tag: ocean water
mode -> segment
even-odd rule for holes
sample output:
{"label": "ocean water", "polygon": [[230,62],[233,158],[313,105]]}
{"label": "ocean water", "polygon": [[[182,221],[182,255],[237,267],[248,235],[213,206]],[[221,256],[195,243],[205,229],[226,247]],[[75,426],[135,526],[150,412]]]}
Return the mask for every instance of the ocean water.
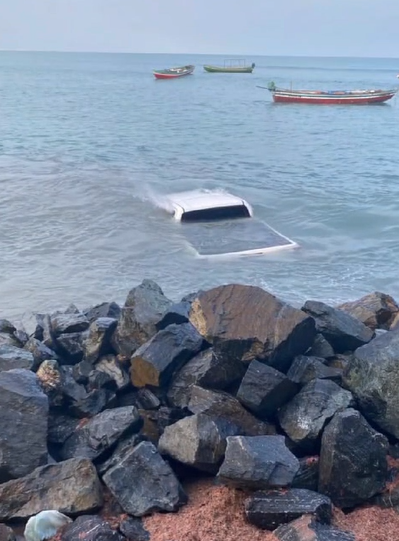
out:
{"label": "ocean water", "polygon": [[[107,300],[123,302],[129,289],[145,278],[154,278],[174,301],[194,290],[232,281],[258,285],[297,305],[310,298],[336,303],[379,289],[399,298],[399,107],[396,97],[384,106],[314,106],[273,104],[270,93],[256,87],[272,80],[279,86],[323,88],[380,88],[398,85],[399,59],[365,59],[248,57],[257,64],[253,75],[210,74],[203,72],[202,64],[223,62],[223,57],[168,55],[21,53],[0,52],[0,316],[13,318],[28,312],[60,309],[73,302],[80,307]],[[255,215],[301,245],[299,249],[276,255],[214,262],[195,258],[185,243],[180,224],[174,223],[162,207],[166,193],[200,188],[223,189],[246,198],[253,205]],[[151,69],[193,63],[197,66],[193,76],[173,81],[155,81]]]}

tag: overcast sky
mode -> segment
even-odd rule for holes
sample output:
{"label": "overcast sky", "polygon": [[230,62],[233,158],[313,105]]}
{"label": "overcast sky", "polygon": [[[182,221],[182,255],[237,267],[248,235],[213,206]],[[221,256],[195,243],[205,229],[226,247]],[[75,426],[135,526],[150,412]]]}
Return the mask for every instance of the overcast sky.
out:
{"label": "overcast sky", "polygon": [[0,49],[17,50],[194,53],[327,56],[364,56],[399,57],[399,0],[25,0],[0,0]]}

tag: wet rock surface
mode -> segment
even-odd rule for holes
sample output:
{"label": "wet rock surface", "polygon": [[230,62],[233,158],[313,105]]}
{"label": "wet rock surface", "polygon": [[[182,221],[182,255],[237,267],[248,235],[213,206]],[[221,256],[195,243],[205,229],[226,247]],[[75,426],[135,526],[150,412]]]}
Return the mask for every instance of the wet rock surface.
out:
{"label": "wet rock surface", "polygon": [[175,511],[186,502],[187,498],[178,480],[170,467],[162,458],[154,445],[149,442],[142,442],[127,453],[121,461],[105,473],[103,480],[125,512],[133,516],[142,516],[155,511]]}
{"label": "wet rock surface", "polygon": [[299,469],[299,460],[287,449],[283,436],[259,436],[251,437],[235,436],[227,438],[227,444],[224,460],[218,472],[218,479],[227,485],[242,488],[261,489],[266,488],[285,487],[291,484]]}
{"label": "wet rock surface", "polygon": [[[331,504],[351,513],[354,507],[368,505],[399,508],[397,459],[399,444],[399,317],[395,300],[378,292],[338,309],[309,300],[300,311],[257,287],[232,284],[190,294],[174,305],[154,282],[146,280],[131,290],[122,308],[110,301],[81,311],[75,304],[51,314],[36,314],[24,329],[0,318],[0,405],[2,424],[0,435],[0,518],[14,528],[14,521],[23,521],[43,510],[55,509],[75,519],[57,539],[145,540],[153,537],[149,515],[160,513],[169,526],[177,515],[184,518],[191,484],[210,483],[217,493],[229,494],[229,506],[254,539],[272,537],[289,541],[353,541],[353,536],[329,524]],[[166,534],[162,527],[162,541],[177,541],[170,528]],[[229,529],[216,535],[232,540]],[[343,513],[338,521],[335,510],[334,523],[346,524]],[[204,523],[197,530],[210,535]],[[245,508],[249,522],[243,521]]]}
{"label": "wet rock surface", "polygon": [[342,508],[352,507],[368,500],[376,494],[383,491],[387,480],[388,467],[387,463],[388,441],[386,437],[376,432],[367,422],[359,412],[353,409],[349,409],[335,415],[324,431],[322,441],[319,470],[319,492],[328,495],[332,500],[334,504]]}
{"label": "wet rock surface", "polygon": [[325,524],[330,524],[332,515],[332,505],[331,500],[327,497],[312,491],[304,489],[289,489],[285,491],[272,490],[274,491],[260,491],[255,493],[245,501],[245,514],[248,522],[262,529],[273,530],[282,524],[288,523],[304,515],[311,515],[318,521]]}
{"label": "wet rock surface", "polygon": [[302,310],[313,317],[316,323],[316,328],[318,332],[322,334],[331,345],[336,353],[343,353],[349,350],[353,350],[369,342],[374,336],[374,332],[360,321],[346,312],[332,307],[324,303],[316,301],[307,301],[303,307]]}

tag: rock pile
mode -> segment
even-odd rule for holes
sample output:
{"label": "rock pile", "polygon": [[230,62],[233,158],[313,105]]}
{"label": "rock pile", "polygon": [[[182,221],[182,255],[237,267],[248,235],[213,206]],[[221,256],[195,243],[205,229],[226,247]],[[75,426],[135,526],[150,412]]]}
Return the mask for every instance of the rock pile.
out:
{"label": "rock pile", "polygon": [[377,292],[337,308],[311,300],[298,310],[258,287],[231,284],[193,294],[174,305],[154,282],[147,280],[130,291],[123,307],[110,302],[82,311],[72,305],[63,312],[36,315],[36,326],[29,334],[0,319],[0,403],[3,424],[0,433],[0,519],[6,527],[46,509],[56,509],[75,519],[61,535],[61,540],[90,539],[113,540],[150,539],[140,522],[142,517],[157,512],[176,512],[187,503],[184,479],[212,475],[217,483],[241,489],[247,494],[243,509],[248,523],[273,532],[277,540],[351,540],[354,536],[331,525],[333,505],[347,511],[370,501],[381,506],[399,505],[392,459],[399,456],[399,307],[391,297]]}

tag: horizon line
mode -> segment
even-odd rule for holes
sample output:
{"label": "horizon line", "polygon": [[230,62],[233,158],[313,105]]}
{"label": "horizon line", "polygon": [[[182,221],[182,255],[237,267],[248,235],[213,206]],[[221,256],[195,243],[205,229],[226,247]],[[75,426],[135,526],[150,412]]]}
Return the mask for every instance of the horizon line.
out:
{"label": "horizon line", "polygon": [[314,55],[292,54],[275,54],[243,53],[215,53],[169,52],[143,52],[121,51],[106,51],[84,50],[74,51],[76,50],[52,50],[30,49],[4,49],[0,47],[0,52],[19,53],[39,53],[44,54],[48,53],[67,54],[90,54],[129,55],[156,55],[160,56],[175,55],[210,56],[243,57],[241,56],[249,57],[286,58],[318,58],[341,59],[368,59],[393,60],[399,60],[399,57],[393,56],[368,56],[346,55]]}

